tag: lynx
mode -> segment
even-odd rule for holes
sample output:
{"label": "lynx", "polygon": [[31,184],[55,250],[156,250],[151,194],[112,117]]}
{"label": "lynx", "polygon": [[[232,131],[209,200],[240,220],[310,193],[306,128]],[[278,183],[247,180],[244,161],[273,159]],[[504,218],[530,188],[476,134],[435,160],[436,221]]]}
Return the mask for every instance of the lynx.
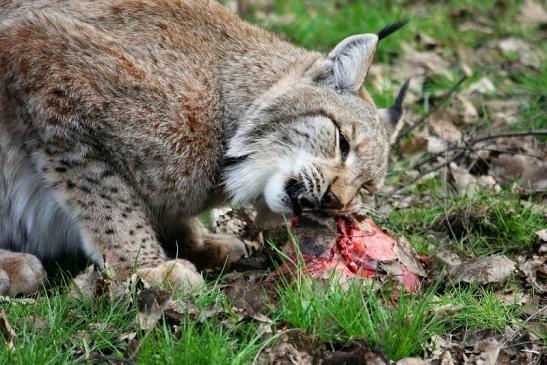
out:
{"label": "lynx", "polygon": [[221,204],[255,204],[261,224],[274,224],[278,217],[316,209],[332,214],[367,211],[374,193],[383,183],[387,167],[390,134],[401,116],[405,84],[391,109],[379,109],[362,86],[380,40],[402,26],[398,22],[377,34],[352,35],[326,54],[301,49],[239,19],[213,0],[16,0],[0,3],[0,294],[16,295],[35,292],[47,278],[40,261],[53,260],[61,254],[83,254],[116,280],[123,280],[136,272],[153,283],[167,282],[177,287],[192,288],[202,283],[198,268],[221,265],[246,255],[246,248],[238,238],[209,233],[198,218],[201,212]]}

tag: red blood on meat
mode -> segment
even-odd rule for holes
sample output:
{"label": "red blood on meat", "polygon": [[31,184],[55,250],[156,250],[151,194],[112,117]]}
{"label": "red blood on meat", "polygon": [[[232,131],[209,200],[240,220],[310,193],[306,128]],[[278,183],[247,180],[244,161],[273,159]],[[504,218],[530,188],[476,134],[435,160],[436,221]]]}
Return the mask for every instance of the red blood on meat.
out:
{"label": "red blood on meat", "polygon": [[[388,235],[369,218],[365,218],[358,220],[343,217],[337,220],[337,233],[332,246],[326,249],[320,255],[308,254],[303,254],[303,259],[307,270],[313,278],[328,277],[333,269],[348,277],[369,277],[373,276],[382,277],[387,275],[386,271],[382,269],[382,263],[390,265],[391,271],[395,277],[408,292],[415,292],[419,287],[420,283],[418,275],[407,268],[397,257],[395,247],[398,244],[396,240]],[[292,223],[298,225],[297,220]]]}

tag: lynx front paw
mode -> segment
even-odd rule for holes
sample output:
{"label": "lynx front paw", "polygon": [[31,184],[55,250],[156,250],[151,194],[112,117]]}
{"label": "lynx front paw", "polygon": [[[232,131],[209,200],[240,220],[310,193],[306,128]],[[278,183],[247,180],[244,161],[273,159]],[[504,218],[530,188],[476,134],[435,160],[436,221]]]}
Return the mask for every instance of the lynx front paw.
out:
{"label": "lynx front paw", "polygon": [[0,295],[16,296],[17,295],[26,295],[35,293],[39,288],[43,286],[46,280],[46,273],[39,259],[33,255],[0,250]]}
{"label": "lynx front paw", "polygon": [[230,264],[244,257],[248,256],[247,249],[245,243],[238,238],[234,236],[219,234],[210,234],[205,237],[203,244],[203,248],[204,252],[202,254],[206,256],[204,259],[206,260],[205,266],[219,267]]}
{"label": "lynx front paw", "polygon": [[137,270],[137,274],[143,281],[152,286],[166,286],[175,289],[181,289],[185,291],[189,291],[202,285],[203,281],[201,275],[197,272],[195,267],[191,262],[181,259],[177,259],[162,263],[155,267],[149,268],[144,268]]}
{"label": "lynx front paw", "polygon": [[0,269],[0,295],[6,295],[11,285],[8,274],[4,271]]}

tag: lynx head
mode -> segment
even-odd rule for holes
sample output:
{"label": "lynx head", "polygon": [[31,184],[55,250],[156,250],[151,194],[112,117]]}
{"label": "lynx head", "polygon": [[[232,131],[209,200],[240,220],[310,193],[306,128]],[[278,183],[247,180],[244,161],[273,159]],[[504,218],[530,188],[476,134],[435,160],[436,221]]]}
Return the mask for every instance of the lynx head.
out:
{"label": "lynx head", "polygon": [[393,107],[386,109],[377,109],[372,99],[362,87],[380,39],[387,34],[378,33],[351,36],[340,43],[326,56],[318,56],[307,64],[296,67],[270,90],[258,98],[240,125],[235,135],[229,140],[227,156],[237,161],[225,169],[225,186],[234,201],[240,203],[261,202],[275,214],[298,214],[304,209],[320,209],[331,213],[344,212],[365,213],[371,207],[374,192],[380,188],[386,176],[390,136],[402,113],[402,103],[408,82],[402,88]]}

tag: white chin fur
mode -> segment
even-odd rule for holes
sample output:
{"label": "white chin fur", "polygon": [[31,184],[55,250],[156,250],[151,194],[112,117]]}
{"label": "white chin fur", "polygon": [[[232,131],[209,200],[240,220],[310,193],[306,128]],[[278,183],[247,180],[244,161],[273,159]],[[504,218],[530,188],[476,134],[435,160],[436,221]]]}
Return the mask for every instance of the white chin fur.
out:
{"label": "white chin fur", "polygon": [[288,197],[285,191],[285,182],[287,177],[284,173],[278,172],[271,177],[268,181],[263,192],[266,203],[272,212],[279,214],[288,214],[292,213],[290,206],[290,202]]}

